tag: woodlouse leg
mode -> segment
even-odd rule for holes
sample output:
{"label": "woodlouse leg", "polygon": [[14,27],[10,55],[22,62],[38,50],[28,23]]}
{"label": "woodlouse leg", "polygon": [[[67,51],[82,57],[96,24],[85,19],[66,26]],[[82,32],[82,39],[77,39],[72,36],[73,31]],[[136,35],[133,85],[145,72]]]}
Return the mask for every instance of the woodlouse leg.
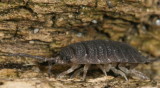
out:
{"label": "woodlouse leg", "polygon": [[52,69],[52,62],[48,62],[49,66],[48,67],[48,74],[50,78],[52,75],[51,71]]}
{"label": "woodlouse leg", "polygon": [[104,68],[106,72],[109,72],[112,66],[110,65],[112,64],[104,64]]}
{"label": "woodlouse leg", "polygon": [[134,69],[130,70],[131,74],[135,75],[136,77],[140,77],[142,79],[149,80],[150,78],[145,75],[141,72]]}
{"label": "woodlouse leg", "polygon": [[107,76],[106,70],[104,66],[99,64],[96,65],[101,69],[101,71],[105,74],[103,75]]}
{"label": "woodlouse leg", "polygon": [[141,72],[134,69],[132,69],[128,70],[127,68],[120,65],[118,65],[118,68],[122,71],[127,74],[129,74],[133,76],[133,75],[142,79],[150,80],[149,79],[149,78]]}
{"label": "woodlouse leg", "polygon": [[118,65],[118,68],[122,71],[127,74],[130,74],[130,70],[129,70],[125,67],[121,67],[123,66]]}
{"label": "woodlouse leg", "polygon": [[107,72],[111,69],[111,64],[104,64],[103,66],[101,65],[97,65],[102,71],[105,75],[106,76],[107,76]]}
{"label": "woodlouse leg", "polygon": [[75,64],[71,66],[71,68],[66,71],[63,72],[58,75],[57,78],[60,78],[72,72],[76,69],[80,67],[79,63],[78,65],[76,64]]}
{"label": "woodlouse leg", "polygon": [[115,67],[111,67],[111,70],[115,73],[120,75],[125,78],[126,81],[128,81],[128,80],[125,74],[123,74],[125,73],[121,71],[116,69]]}
{"label": "woodlouse leg", "polygon": [[74,72],[71,76],[70,78],[77,77],[79,75],[80,75],[81,72],[83,72],[83,68],[80,68]]}
{"label": "woodlouse leg", "polygon": [[86,77],[87,72],[90,66],[90,64],[85,64],[83,70],[84,71],[82,80],[84,81]]}

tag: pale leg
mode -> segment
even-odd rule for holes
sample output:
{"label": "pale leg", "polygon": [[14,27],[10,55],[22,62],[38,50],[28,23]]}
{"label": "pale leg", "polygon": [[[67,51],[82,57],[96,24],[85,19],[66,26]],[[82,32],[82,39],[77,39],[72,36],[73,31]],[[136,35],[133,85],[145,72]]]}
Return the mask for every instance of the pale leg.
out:
{"label": "pale leg", "polygon": [[75,64],[71,66],[71,68],[66,71],[63,72],[58,75],[57,78],[60,78],[72,72],[76,69],[80,67],[79,63],[78,65],[76,64],[75,66]]}
{"label": "pale leg", "polygon": [[123,67],[120,65],[118,66],[120,70],[127,74],[132,75],[133,75],[142,79],[150,80],[149,79],[149,78],[141,72],[134,69],[130,69],[129,71],[126,67]]}
{"label": "pale leg", "polygon": [[145,80],[149,80],[150,78],[145,75],[141,72],[134,69],[132,69],[131,71],[130,69],[131,74],[135,75],[136,77],[140,77],[140,78]]}
{"label": "pale leg", "polygon": [[105,64],[104,67],[105,71],[108,72],[109,72],[112,66],[111,64]]}
{"label": "pale leg", "polygon": [[112,67],[111,70],[115,73],[120,75],[125,78],[126,81],[128,81],[127,77],[126,77],[125,73],[119,70],[114,67]]}
{"label": "pale leg", "polygon": [[84,67],[83,71],[84,71],[82,80],[84,81],[86,77],[87,72],[90,66],[90,64],[88,64],[84,65]]}
{"label": "pale leg", "polygon": [[83,68],[80,68],[74,72],[71,76],[70,78],[76,77],[76,76],[80,75],[81,72],[83,72]]}
{"label": "pale leg", "polygon": [[105,67],[100,64],[97,64],[97,65],[101,70],[104,74],[106,76],[107,76],[106,69],[104,68]]}

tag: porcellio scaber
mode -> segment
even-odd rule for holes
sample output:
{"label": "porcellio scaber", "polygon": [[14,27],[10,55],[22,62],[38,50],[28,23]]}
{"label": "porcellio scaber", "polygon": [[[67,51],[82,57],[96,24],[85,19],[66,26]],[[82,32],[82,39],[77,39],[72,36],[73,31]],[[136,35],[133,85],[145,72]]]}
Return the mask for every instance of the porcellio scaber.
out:
{"label": "porcellio scaber", "polygon": [[[74,72],[73,76],[74,75],[76,75],[83,71],[83,76],[82,80],[85,80],[87,72],[90,66],[93,64],[97,65],[102,71],[105,74],[103,75],[107,75],[107,72],[111,70],[113,72],[116,74],[123,76],[126,79],[124,80],[128,80],[126,75],[133,75],[139,77],[143,79],[148,79],[148,77],[144,75],[144,74],[140,72],[135,70],[134,67],[140,64],[148,63],[149,61],[146,57],[139,53],[136,49],[125,43],[115,41],[105,40],[91,40],[89,41],[84,41],[76,43],[71,44],[63,48],[62,49],[57,57],[47,58],[42,57],[38,56],[34,56],[26,54],[10,54],[10,56],[24,56],[39,59],[43,61],[48,61],[55,64],[69,64],[72,66],[68,70],[61,73],[56,77],[59,78],[60,78],[70,73]],[[84,65],[84,66],[82,69],[81,66]]]}

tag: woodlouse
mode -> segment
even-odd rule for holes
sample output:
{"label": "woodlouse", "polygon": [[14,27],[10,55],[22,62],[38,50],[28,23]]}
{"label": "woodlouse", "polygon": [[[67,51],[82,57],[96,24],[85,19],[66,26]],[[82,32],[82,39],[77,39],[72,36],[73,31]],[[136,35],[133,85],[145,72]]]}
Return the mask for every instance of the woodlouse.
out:
{"label": "woodlouse", "polygon": [[[138,65],[139,64],[148,63],[149,61],[146,57],[140,54],[136,49],[125,43],[115,41],[105,40],[91,40],[89,41],[84,41],[76,43],[71,44],[65,47],[60,51],[58,56],[56,57],[50,58],[46,58],[38,56],[34,56],[26,54],[9,54],[9,56],[23,56],[40,59],[43,61],[48,61],[52,63],[59,64],[70,64],[72,65],[70,69],[59,74],[58,78],[60,78],[74,71],[75,71],[74,74],[75,75],[83,71],[83,76],[82,80],[85,80],[87,72],[91,64],[96,64],[102,71],[106,76],[107,74],[107,72],[111,70],[111,71],[122,76],[127,80],[128,80],[126,76],[127,75],[131,74],[135,76],[137,76],[144,79],[148,79],[148,77],[143,74],[142,73],[135,70],[134,67]],[[84,68],[80,68],[81,65],[84,65]]]}

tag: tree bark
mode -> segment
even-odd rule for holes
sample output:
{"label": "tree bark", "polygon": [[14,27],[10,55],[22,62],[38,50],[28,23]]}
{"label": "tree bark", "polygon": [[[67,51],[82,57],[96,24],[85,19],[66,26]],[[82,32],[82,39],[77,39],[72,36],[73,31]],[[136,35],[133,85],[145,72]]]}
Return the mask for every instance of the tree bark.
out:
{"label": "tree bark", "polygon": [[49,57],[55,56],[58,51],[63,47],[72,43],[86,40],[101,39],[107,39],[125,42],[130,44],[146,53],[147,55],[151,55],[155,57],[159,57],[160,55],[160,10],[160,0],[1,0],[0,5],[0,56],[1,54],[0,61],[0,68],[9,63],[20,64],[33,63],[32,59],[18,61],[20,60],[16,58],[23,58],[21,57],[14,57],[2,56],[6,53],[23,53],[40,56]]}

